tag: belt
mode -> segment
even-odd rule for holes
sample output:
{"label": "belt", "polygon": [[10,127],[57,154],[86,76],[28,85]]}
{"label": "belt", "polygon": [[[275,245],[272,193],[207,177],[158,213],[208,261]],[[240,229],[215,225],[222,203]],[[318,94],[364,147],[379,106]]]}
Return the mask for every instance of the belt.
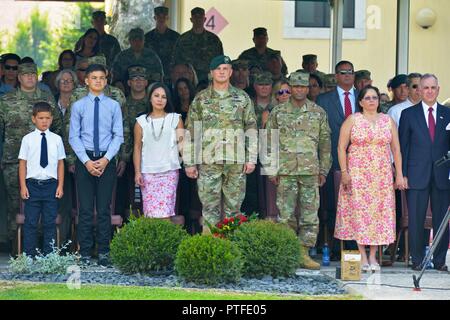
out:
{"label": "belt", "polygon": [[86,154],[90,157],[100,158],[104,156],[108,152],[104,151],[101,151],[97,153],[96,153],[93,151],[86,150]]}
{"label": "belt", "polygon": [[44,185],[54,183],[58,180],[53,178],[52,178],[44,180],[35,179],[31,178],[26,179],[27,182],[39,185]]}

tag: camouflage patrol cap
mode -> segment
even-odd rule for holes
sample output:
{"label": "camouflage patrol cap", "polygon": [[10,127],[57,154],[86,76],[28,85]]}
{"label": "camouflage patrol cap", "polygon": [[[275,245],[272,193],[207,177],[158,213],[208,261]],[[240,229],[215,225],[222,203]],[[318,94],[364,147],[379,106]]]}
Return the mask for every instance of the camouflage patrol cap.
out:
{"label": "camouflage patrol cap", "polygon": [[326,74],[323,78],[323,82],[325,87],[333,87],[337,86],[336,77],[335,79],[335,74]]}
{"label": "camouflage patrol cap", "polygon": [[371,75],[370,71],[366,70],[359,70],[355,72],[355,82],[359,80],[366,79],[371,80]]}
{"label": "camouflage patrol cap", "polygon": [[231,66],[231,60],[228,56],[222,55],[220,55],[213,58],[210,63],[210,70],[214,70],[219,66],[222,64],[230,64]]}
{"label": "camouflage patrol cap", "polygon": [[236,59],[231,62],[233,70],[237,70],[241,68],[244,69],[248,69],[249,67],[249,61],[247,60],[240,59]]}
{"label": "camouflage patrol cap", "polygon": [[18,74],[33,74],[31,73],[37,74],[37,65],[33,63],[23,63],[18,65]]}
{"label": "camouflage patrol cap", "polygon": [[92,15],[92,19],[101,18],[106,18],[106,14],[105,11],[98,10],[98,11],[93,12]]}
{"label": "camouflage patrol cap", "polygon": [[163,14],[164,15],[168,15],[169,11],[169,9],[167,7],[163,6],[159,6],[154,8],[154,14],[157,15]]}
{"label": "camouflage patrol cap", "polygon": [[305,72],[294,72],[290,74],[288,82],[289,82],[289,85],[294,86],[309,86],[309,73]]}
{"label": "camouflage patrol cap", "polygon": [[147,71],[145,67],[141,66],[133,66],[128,68],[129,79],[131,79],[135,77],[140,77],[147,78]]}
{"label": "camouflage patrol cap", "polygon": [[137,27],[130,30],[128,34],[128,38],[129,40],[138,39],[144,39],[144,32],[141,28]]}
{"label": "camouflage patrol cap", "polygon": [[263,27],[259,27],[254,29],[253,30],[253,36],[255,37],[260,36],[262,35],[267,36],[267,29]]}
{"label": "camouflage patrol cap", "polygon": [[303,55],[302,58],[303,63],[309,63],[316,62],[317,60],[317,55],[313,54],[305,54],[307,55]]}
{"label": "camouflage patrol cap", "polygon": [[265,72],[258,73],[254,75],[254,79],[253,83],[255,84],[262,85],[268,85],[273,83],[272,78],[272,74],[269,72],[265,71]]}
{"label": "camouflage patrol cap", "polygon": [[87,59],[88,63],[88,66],[95,64],[99,64],[106,67],[106,58],[105,56],[100,54],[101,55],[95,55],[97,56],[90,57]]}
{"label": "camouflage patrol cap", "polygon": [[205,15],[205,10],[203,8],[199,7],[196,7],[192,9],[191,12],[191,16],[196,15]]}

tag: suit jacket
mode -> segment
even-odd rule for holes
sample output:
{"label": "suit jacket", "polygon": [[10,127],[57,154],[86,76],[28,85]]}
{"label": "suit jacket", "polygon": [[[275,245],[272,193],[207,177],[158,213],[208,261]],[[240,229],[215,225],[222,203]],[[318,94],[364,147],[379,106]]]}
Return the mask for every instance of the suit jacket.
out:
{"label": "suit jacket", "polygon": [[448,163],[437,167],[434,163],[443,157],[450,149],[450,131],[445,129],[450,122],[450,109],[437,103],[435,135],[434,142],[432,142],[423,110],[422,103],[420,103],[402,111],[399,130],[399,134],[402,157],[402,165],[403,175],[408,178],[408,184],[411,189],[422,189],[426,188],[433,178],[439,189],[450,189],[449,176],[449,170],[450,166]]}
{"label": "suit jacket", "polygon": [[[331,130],[331,151],[333,160],[331,170],[340,170],[338,159],[338,155],[337,151],[340,129],[345,119],[343,108],[340,101],[337,89],[322,94],[317,97],[316,103],[320,106],[326,111],[328,118],[329,125]],[[354,92],[355,96],[355,112],[361,111],[357,99],[359,93],[356,89]]]}

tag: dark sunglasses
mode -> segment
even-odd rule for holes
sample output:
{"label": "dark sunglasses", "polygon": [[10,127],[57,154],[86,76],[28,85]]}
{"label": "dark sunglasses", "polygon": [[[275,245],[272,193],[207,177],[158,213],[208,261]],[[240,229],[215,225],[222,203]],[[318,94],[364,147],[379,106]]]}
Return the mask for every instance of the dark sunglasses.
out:
{"label": "dark sunglasses", "polygon": [[351,75],[355,72],[352,70],[341,70],[337,72],[342,75],[348,75],[346,74]]}
{"label": "dark sunglasses", "polygon": [[417,84],[415,84],[411,86],[411,88],[416,89],[420,86]]}
{"label": "dark sunglasses", "polygon": [[84,69],[81,68],[77,69],[77,71],[86,72],[87,69]]}
{"label": "dark sunglasses", "polygon": [[284,90],[280,90],[276,93],[278,93],[278,95],[288,94],[292,93],[287,89],[282,89]]}
{"label": "dark sunglasses", "polygon": [[18,70],[18,66],[4,65],[4,69],[7,70],[12,70],[16,71]]}

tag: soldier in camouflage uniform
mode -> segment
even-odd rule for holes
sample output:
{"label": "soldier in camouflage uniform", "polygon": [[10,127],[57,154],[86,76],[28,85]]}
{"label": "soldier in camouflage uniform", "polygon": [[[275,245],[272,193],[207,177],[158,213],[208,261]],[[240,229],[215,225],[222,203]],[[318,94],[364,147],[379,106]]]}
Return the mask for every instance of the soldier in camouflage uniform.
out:
{"label": "soldier in camouflage uniform", "polygon": [[164,81],[169,84],[170,80],[170,65],[172,58],[176,42],[180,35],[179,33],[169,28],[168,28],[167,24],[169,9],[163,6],[159,6],[154,8],[154,16],[156,23],[156,28],[145,34],[145,46],[154,50],[158,55],[161,60],[163,66],[164,74]]}
{"label": "soldier in camouflage uniform", "polygon": [[317,71],[318,64],[317,59],[317,55],[313,54],[307,54],[302,56],[302,67],[303,69],[296,70],[296,72],[306,72],[311,74],[315,74],[323,81],[326,74],[318,70]]}
{"label": "soldier in camouflage uniform", "polygon": [[[50,93],[40,90],[37,86],[37,66],[31,62],[19,65],[18,73],[19,87],[13,91],[6,94],[0,98],[0,136],[3,141],[3,156],[1,161],[6,188],[8,205],[8,227],[9,239],[13,241],[13,247],[16,243],[15,238],[16,227],[15,217],[19,212],[19,198],[20,200],[18,173],[18,158],[21,138],[36,128],[32,122],[32,108],[35,103],[40,102],[48,102],[52,107],[53,122],[51,127],[51,131],[62,136],[62,129],[61,118],[58,111],[53,97]],[[13,254],[16,254],[16,248],[13,248]]]}
{"label": "soldier in camouflage uniform", "polygon": [[163,66],[160,59],[154,50],[149,48],[144,47],[145,43],[144,38],[144,31],[140,28],[135,28],[130,30],[128,36],[130,44],[130,48],[119,53],[114,60],[112,71],[113,77],[113,84],[120,82],[125,85],[127,78],[127,71],[130,66],[135,65],[141,65],[145,67],[147,71],[147,79],[152,82],[162,81],[164,76]]}
{"label": "soldier in camouflage uniform", "polygon": [[[187,176],[194,179],[198,177],[198,187],[199,197],[203,206],[203,221],[204,233],[208,233],[209,229],[205,224],[205,220],[212,224],[216,224],[220,219],[222,194],[224,202],[224,210],[226,214],[239,211],[242,202],[245,194],[245,174],[249,174],[254,171],[257,158],[257,125],[252,102],[245,92],[230,85],[230,79],[232,71],[230,58],[224,55],[213,58],[210,64],[212,83],[208,88],[197,94],[193,101],[189,110],[186,127],[189,131],[190,139],[186,138],[187,145],[184,150],[183,158]],[[245,139],[244,134],[249,135],[249,139]],[[201,150],[203,157],[198,156]]]}
{"label": "soldier in camouflage uniform", "polygon": [[[280,211],[280,222],[289,224],[298,233],[302,254],[302,267],[309,269],[320,269],[320,265],[312,260],[309,256],[309,248],[315,246],[319,223],[317,212],[319,207],[319,187],[325,183],[327,174],[331,166],[331,155],[330,132],[326,112],[320,107],[306,98],[309,90],[309,73],[297,72],[290,75],[289,83],[292,88],[292,95],[290,101],[276,106],[270,114],[266,130],[279,129],[279,167],[269,169],[270,179],[277,187],[277,205]],[[301,214],[297,223],[295,215],[295,209],[298,202]]]}
{"label": "soldier in camouflage uniform", "polygon": [[199,82],[202,81],[208,80],[209,68],[209,62],[215,57],[219,55],[223,55],[223,48],[221,40],[213,33],[208,31],[203,27],[206,20],[205,16],[205,12],[203,8],[197,7],[191,10],[191,21],[193,25],[192,29],[182,34],[179,38],[175,46],[172,64],[173,65],[188,63],[192,65],[196,71]]}
{"label": "soldier in camouflage uniform", "polygon": [[113,36],[105,32],[106,18],[106,13],[103,11],[96,11],[92,13],[92,24],[94,28],[98,31],[99,35],[99,46],[100,48],[99,53],[102,53],[106,58],[106,63],[108,67],[112,67],[111,66],[114,60],[115,56],[121,52],[121,48],[119,43],[117,39]]}
{"label": "soldier in camouflage uniform", "polygon": [[335,74],[326,74],[323,79],[324,93],[332,91],[336,89],[337,83]]}
{"label": "soldier in camouflage uniform", "polygon": [[356,89],[356,90],[360,91],[365,87],[369,85],[372,85],[373,80],[371,78],[371,72],[367,70],[359,70],[355,72],[355,76],[354,85]]}
{"label": "soldier in camouflage uniform", "polygon": [[[246,50],[240,54],[238,58],[241,59],[248,60],[251,67],[252,66],[257,66],[265,71],[269,71],[267,68],[267,62],[270,55],[275,54],[280,52],[267,47],[268,39],[267,29],[262,27],[253,29],[253,42],[255,43],[255,47]],[[282,57],[281,56],[282,68],[281,72],[285,76],[288,72],[287,67]]]}
{"label": "soldier in camouflage uniform", "polygon": [[399,74],[389,81],[388,87],[392,88],[393,96],[393,100],[386,103],[381,103],[380,108],[381,112],[387,114],[390,108],[395,105],[404,102],[407,98],[409,93],[407,83],[407,74]]}

